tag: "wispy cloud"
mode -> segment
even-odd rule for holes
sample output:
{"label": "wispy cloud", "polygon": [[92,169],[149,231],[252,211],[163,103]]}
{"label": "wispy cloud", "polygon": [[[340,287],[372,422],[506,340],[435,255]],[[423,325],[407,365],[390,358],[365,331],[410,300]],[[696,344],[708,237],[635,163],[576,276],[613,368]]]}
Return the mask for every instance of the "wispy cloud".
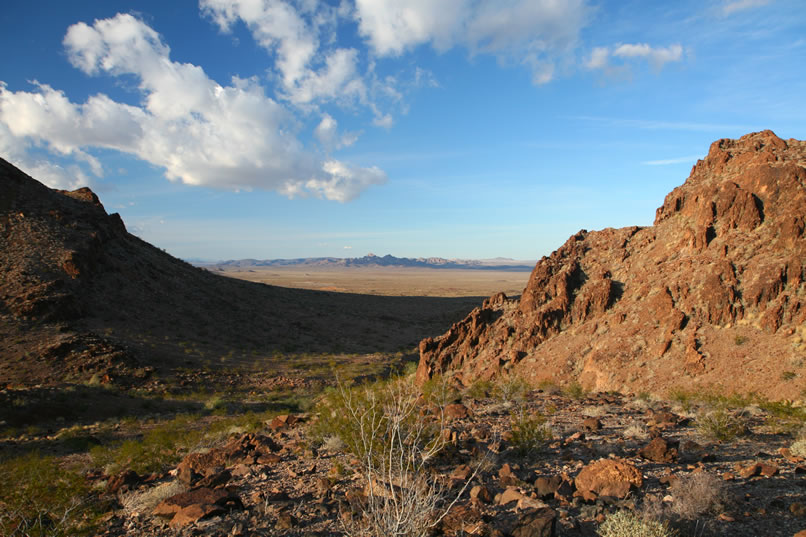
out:
{"label": "wispy cloud", "polygon": [[671,130],[701,132],[751,131],[753,127],[745,125],[731,124],[709,123],[677,121],[651,120],[632,119],[590,116],[572,116],[568,119],[601,123],[624,127],[628,127],[651,130]]}
{"label": "wispy cloud", "polygon": [[769,4],[773,0],[727,0],[722,7],[722,13],[725,15],[729,15],[735,12],[760,7]]}
{"label": "wispy cloud", "polygon": [[667,159],[645,161],[640,164],[644,165],[655,166],[671,165],[694,162],[700,158],[699,156],[685,156],[687,157],[682,157]]}

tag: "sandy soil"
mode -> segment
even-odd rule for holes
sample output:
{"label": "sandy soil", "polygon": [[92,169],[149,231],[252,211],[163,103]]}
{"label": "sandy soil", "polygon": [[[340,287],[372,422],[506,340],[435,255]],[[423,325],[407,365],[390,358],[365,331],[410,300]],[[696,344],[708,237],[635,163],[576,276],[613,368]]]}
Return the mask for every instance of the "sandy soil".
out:
{"label": "sandy soil", "polygon": [[530,273],[509,271],[379,267],[369,268],[360,267],[340,268],[255,267],[247,270],[226,269],[213,271],[219,274],[245,280],[292,288],[391,296],[429,296],[442,297],[487,296],[503,290],[508,296],[519,295],[527,283]]}

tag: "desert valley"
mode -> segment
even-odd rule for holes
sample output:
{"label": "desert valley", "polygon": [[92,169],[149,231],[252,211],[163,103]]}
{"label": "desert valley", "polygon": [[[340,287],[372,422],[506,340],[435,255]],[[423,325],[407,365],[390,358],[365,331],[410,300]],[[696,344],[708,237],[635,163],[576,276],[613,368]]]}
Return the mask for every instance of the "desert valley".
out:
{"label": "desert valley", "polygon": [[193,266],[130,234],[119,214],[109,214],[91,189],[51,190],[5,161],[0,162],[0,528],[3,535],[416,536],[799,536],[806,533],[806,143],[764,131],[714,142],[686,180],[659,202],[654,226],[579,231],[539,262],[416,260],[369,256],[350,260],[234,261]]}

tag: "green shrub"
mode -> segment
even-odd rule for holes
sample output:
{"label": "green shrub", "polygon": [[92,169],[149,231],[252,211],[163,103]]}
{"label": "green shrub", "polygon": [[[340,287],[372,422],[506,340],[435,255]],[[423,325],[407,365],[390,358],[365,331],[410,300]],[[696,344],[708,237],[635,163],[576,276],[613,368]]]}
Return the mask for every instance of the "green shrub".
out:
{"label": "green shrub", "polygon": [[[440,375],[436,375],[425,382],[421,388],[423,397],[427,404],[439,407],[443,407],[453,402],[461,400],[461,396],[456,388],[449,378]],[[401,377],[400,382],[409,382],[405,377]]]}
{"label": "green shrub", "polygon": [[551,440],[553,436],[551,428],[545,417],[539,413],[528,414],[524,412],[511,415],[511,442],[513,447],[519,455],[526,456],[534,453],[540,450]]}
{"label": "green shrub", "polygon": [[465,393],[469,398],[476,399],[483,399],[491,396],[494,392],[494,386],[491,381],[478,379],[472,383]]}
{"label": "green shrub", "polygon": [[417,443],[417,449],[428,453],[441,441],[440,432],[444,424],[438,417],[433,420],[421,414],[422,404],[419,391],[410,379],[396,378],[350,388],[339,381],[337,388],[326,391],[314,409],[319,418],[311,432],[314,437],[321,439],[335,436],[341,439],[347,450],[352,453],[361,461],[377,463],[375,459],[386,451],[389,437],[387,430],[391,427],[395,428],[395,435]]}
{"label": "green shrub", "polygon": [[667,522],[661,522],[643,518],[631,511],[620,511],[608,516],[605,522],[601,524],[597,530],[598,535],[602,537],[674,537],[678,535],[676,531],[668,526]]}
{"label": "green shrub", "polygon": [[568,385],[564,387],[563,392],[567,397],[578,400],[583,398],[587,395],[587,391],[578,381],[574,381]]}
{"label": "green shrub", "polygon": [[785,381],[794,380],[797,376],[797,374],[793,371],[783,371],[781,375],[781,379]]}
{"label": "green shrub", "polygon": [[0,534],[10,537],[53,537],[65,535],[78,535],[90,530],[82,521],[88,513],[88,487],[83,477],[75,472],[60,468],[53,458],[40,456],[37,452],[0,463]]}
{"label": "green shrub", "polygon": [[509,373],[501,375],[496,381],[493,390],[493,395],[497,398],[506,403],[517,401],[523,401],[532,387],[521,376]]}
{"label": "green shrub", "polygon": [[733,440],[748,433],[747,420],[741,415],[732,413],[725,409],[718,409],[708,412],[704,412],[700,414],[696,420],[697,429],[699,433],[708,438],[722,442],[728,442]]}

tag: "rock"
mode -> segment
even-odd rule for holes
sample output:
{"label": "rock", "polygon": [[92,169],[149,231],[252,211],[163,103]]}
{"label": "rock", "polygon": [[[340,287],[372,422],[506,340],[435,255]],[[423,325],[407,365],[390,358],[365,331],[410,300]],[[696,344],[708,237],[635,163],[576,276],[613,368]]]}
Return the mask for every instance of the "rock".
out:
{"label": "rock", "polygon": [[298,520],[290,513],[286,511],[281,511],[277,516],[277,520],[275,524],[275,528],[281,530],[289,530],[294,528],[298,525]]}
{"label": "rock", "polygon": [[548,477],[538,477],[536,480],[534,485],[538,496],[542,499],[548,499],[554,496],[562,482],[562,477],[558,475]]}
{"label": "rock", "polygon": [[464,482],[472,475],[473,471],[470,466],[465,464],[466,465],[461,465],[455,468],[451,474],[450,479],[459,481]]}
{"label": "rock", "polygon": [[446,418],[451,419],[463,419],[469,417],[469,412],[467,408],[464,404],[460,403],[453,403],[445,406],[443,411]]}
{"label": "rock", "polygon": [[519,501],[523,497],[523,493],[513,486],[509,486],[497,497],[496,503],[499,505],[506,505],[510,503]]}
{"label": "rock", "polygon": [[136,486],[142,481],[142,476],[131,470],[125,470],[109,479],[106,489],[109,494],[116,494],[126,492]]}
{"label": "rock", "polygon": [[592,432],[599,431],[602,427],[601,421],[597,418],[593,417],[590,417],[583,420],[582,425],[582,430],[588,432]]}
{"label": "rock", "polygon": [[499,470],[498,474],[499,478],[499,482],[502,487],[505,487],[518,484],[520,481],[513,471],[511,467],[508,463],[505,463]]}
{"label": "rock", "polygon": [[198,488],[187,492],[181,493],[165,499],[154,508],[153,513],[156,516],[170,516],[174,515],[186,507],[197,505],[212,505],[222,507],[228,509],[242,509],[243,505],[239,497],[223,489]]}
{"label": "rock", "polygon": [[271,431],[276,431],[289,428],[296,424],[299,420],[298,418],[292,415],[285,414],[274,417],[271,421],[268,426]]}
{"label": "rock", "polygon": [[455,504],[448,512],[442,520],[439,526],[440,531],[439,534],[454,537],[462,537],[468,535],[484,535],[486,527],[483,521],[482,516],[478,509],[471,504]]}
{"label": "rock", "polygon": [[562,480],[554,494],[555,499],[564,503],[570,502],[575,492],[575,487],[574,480],[569,477],[568,475],[563,473],[561,476]]}
{"label": "rock", "polygon": [[793,537],[806,537],[806,529],[805,529],[795,533]]}
{"label": "rock", "polygon": [[470,495],[471,499],[477,500],[483,503],[490,503],[492,500],[492,496],[489,490],[486,486],[481,485],[477,485],[472,487],[470,491]]}
{"label": "rock", "polygon": [[218,488],[227,484],[232,477],[231,472],[225,469],[219,472],[209,475],[199,480],[195,483],[195,487]]}
{"label": "rock", "polygon": [[228,511],[220,506],[213,504],[193,504],[182,508],[177,511],[170,522],[170,526],[174,528],[178,528],[205,518],[218,515],[224,514]]}
{"label": "rock", "polygon": [[679,441],[668,441],[659,436],[652,440],[645,446],[638,450],[638,456],[647,460],[659,463],[668,463],[676,461],[678,457],[678,451]]}
{"label": "rock", "polygon": [[[505,370],[529,380],[551,378],[558,382],[576,381],[590,390],[666,391],[691,377],[740,393],[756,392],[775,399],[800,397],[795,383],[782,380],[783,362],[775,357],[791,355],[791,335],[806,321],[806,193],[803,188],[806,142],[780,139],[769,130],[711,144],[707,157],[696,164],[684,184],[667,194],[652,226],[577,232],[549,256],[538,261],[520,298],[498,297],[487,300],[442,335],[421,341],[417,380],[420,384],[435,375],[450,374],[465,386],[480,378],[494,378]],[[765,350],[758,366],[759,353],[737,343],[749,332],[738,322],[756,318],[760,328],[757,338]],[[654,416],[656,429],[680,426],[680,421]],[[651,382],[645,372],[647,359],[653,363]],[[567,364],[574,362],[578,367],[572,375]],[[758,367],[769,373],[757,375]]]}
{"label": "rock", "polygon": [[778,474],[780,468],[776,465],[772,464],[760,463],[760,475],[767,477],[772,477]]}
{"label": "rock", "polygon": [[795,502],[790,505],[789,510],[793,515],[800,517],[806,517],[806,505],[799,502]]}
{"label": "rock", "polygon": [[634,488],[640,488],[643,482],[641,474],[635,466],[628,461],[620,459],[601,459],[585,466],[576,477],[574,481],[577,490],[575,494],[580,496],[587,501],[594,501],[600,496],[610,496],[622,499]]}
{"label": "rock", "polygon": [[540,509],[530,510],[522,514],[516,525],[511,532],[512,537],[556,537],[556,514],[551,508],[545,507]]}

